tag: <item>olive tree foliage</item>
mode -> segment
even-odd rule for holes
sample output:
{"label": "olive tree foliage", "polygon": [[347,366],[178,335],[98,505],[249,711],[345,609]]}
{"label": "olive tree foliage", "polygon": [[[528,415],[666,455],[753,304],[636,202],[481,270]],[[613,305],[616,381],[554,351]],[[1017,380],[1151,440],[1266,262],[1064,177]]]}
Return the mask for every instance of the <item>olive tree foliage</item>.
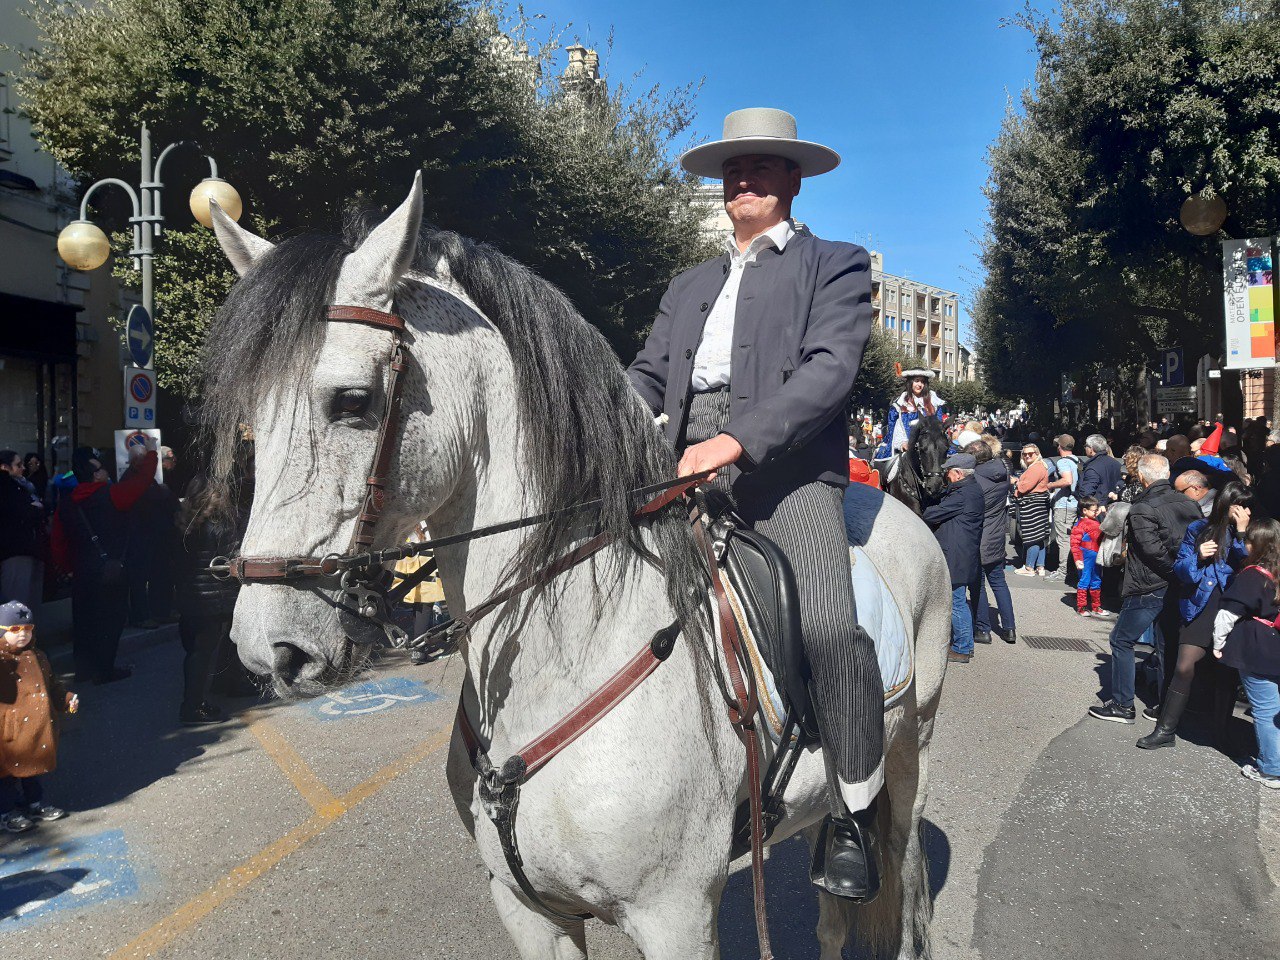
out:
{"label": "olive tree foliage", "polygon": [[[559,285],[628,360],[654,315],[668,278],[705,256],[697,209],[690,205],[693,181],[669,159],[691,124],[694,88],[633,90],[625,85],[584,96],[566,93],[557,82],[563,61],[558,38],[533,43],[529,19],[465,0],[30,0],[42,42],[26,54],[20,90],[41,143],[73,174],[85,180],[112,175],[136,181],[138,123],[147,122],[157,147],[176,140],[197,139],[245,199],[247,211],[285,235],[310,230],[335,231],[351,206],[391,207],[402,199],[416,170],[423,171],[427,219],[493,245]],[[206,324],[232,277],[207,232],[189,222],[178,174],[203,175],[176,153],[164,171],[170,227],[158,246],[157,299],[165,313],[157,325],[157,367],[162,385],[188,395],[197,388],[194,358]]]}
{"label": "olive tree foliage", "polygon": [[[1280,226],[1280,8],[1279,0],[1063,0],[1057,20],[1028,9],[1016,22],[1030,31],[1040,58],[1033,83],[1010,108],[989,154],[989,220],[982,250],[985,280],[975,299],[973,317],[989,386],[1003,394],[1021,394],[1042,402],[1052,397],[1064,371],[1083,377],[1099,362],[1139,372],[1162,346],[1181,344],[1189,357],[1221,349],[1221,239],[1274,234]],[[1181,205],[1191,195],[1222,196],[1230,212],[1220,234],[1194,237],[1178,222]]]}

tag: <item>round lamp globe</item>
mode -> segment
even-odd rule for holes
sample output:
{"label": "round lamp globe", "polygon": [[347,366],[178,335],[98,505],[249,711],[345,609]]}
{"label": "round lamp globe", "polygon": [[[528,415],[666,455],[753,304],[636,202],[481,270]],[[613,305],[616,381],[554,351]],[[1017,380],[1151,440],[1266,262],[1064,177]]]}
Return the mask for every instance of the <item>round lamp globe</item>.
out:
{"label": "round lamp globe", "polygon": [[1209,236],[1218,232],[1227,217],[1227,206],[1219,194],[1208,199],[1196,194],[1187,198],[1181,207],[1180,220],[1186,230],[1196,236]]}
{"label": "round lamp globe", "polygon": [[110,253],[110,243],[104,232],[89,220],[76,220],[67,225],[60,233],[57,239],[57,249],[59,254],[66,263],[74,269],[80,271],[91,271],[105,263]]}
{"label": "round lamp globe", "polygon": [[238,221],[243,211],[241,196],[229,183],[219,178],[210,177],[203,180],[192,190],[189,203],[191,211],[196,220],[206,227],[213,227],[212,213],[209,205],[211,200],[216,201],[223,212],[233,220]]}

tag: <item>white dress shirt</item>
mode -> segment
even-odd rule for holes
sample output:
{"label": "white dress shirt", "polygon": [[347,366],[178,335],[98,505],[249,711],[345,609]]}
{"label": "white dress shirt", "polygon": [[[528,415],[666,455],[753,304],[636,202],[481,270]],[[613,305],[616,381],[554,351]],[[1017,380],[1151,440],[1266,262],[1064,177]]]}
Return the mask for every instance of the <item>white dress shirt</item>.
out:
{"label": "white dress shirt", "polygon": [[781,252],[796,231],[791,220],[784,220],[751,241],[746,251],[740,251],[732,234],[727,239],[730,261],[727,279],[705,322],[693,367],[691,385],[694,392],[701,392],[729,385],[735,320],[739,291],[746,266],[755,260],[759,252],[771,244]]}

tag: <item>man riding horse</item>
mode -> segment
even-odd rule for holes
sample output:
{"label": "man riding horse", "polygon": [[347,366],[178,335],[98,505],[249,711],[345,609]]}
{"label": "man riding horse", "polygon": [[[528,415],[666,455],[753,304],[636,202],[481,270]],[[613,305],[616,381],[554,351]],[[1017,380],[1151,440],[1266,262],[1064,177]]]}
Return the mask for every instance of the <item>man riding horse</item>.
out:
{"label": "man riding horse", "polygon": [[723,139],[694,148],[680,158],[685,168],[696,175],[723,181],[725,208],[735,228],[724,253],[675,277],[663,297],[651,334],[628,371],[633,385],[655,413],[667,414],[666,437],[681,451],[680,475],[714,469],[745,523],[776,542],[793,565],[801,599],[801,623],[823,742],[830,760],[833,818],[826,848],[817,851],[815,881],[834,894],[863,902],[875,897],[880,881],[872,830],[875,800],[884,782],[881,677],[872,641],[857,625],[842,504],[848,473],[845,410],[871,326],[869,254],[860,246],[818,239],[793,223],[790,210],[804,178],[830,172],[841,160],[832,149],[797,138],[795,118],[782,110],[753,107],[727,115]]}
{"label": "man riding horse", "polygon": [[898,399],[891,405],[886,420],[882,442],[874,457],[879,460],[887,459],[907,448],[913,426],[923,417],[935,417],[941,420],[945,415],[945,401],[929,387],[934,372],[926,368],[901,371],[905,389]]}

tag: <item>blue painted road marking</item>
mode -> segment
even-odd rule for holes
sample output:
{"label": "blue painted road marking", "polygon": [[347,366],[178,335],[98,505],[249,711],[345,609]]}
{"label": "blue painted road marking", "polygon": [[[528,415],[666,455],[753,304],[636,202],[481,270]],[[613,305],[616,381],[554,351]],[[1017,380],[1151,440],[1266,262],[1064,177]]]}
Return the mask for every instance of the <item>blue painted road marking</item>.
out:
{"label": "blue painted road marking", "polygon": [[358,684],[338,690],[306,703],[306,708],[315,718],[327,721],[356,716],[370,715],[401,707],[419,705],[440,699],[440,695],[431,690],[425,683],[404,677],[389,677]]}
{"label": "blue painted road marking", "polygon": [[53,913],[80,908],[138,894],[138,882],[128,858],[128,849],[122,830],[114,830],[80,838],[71,838],[53,845],[29,847],[20,851],[0,854],[0,932],[28,926]]}

